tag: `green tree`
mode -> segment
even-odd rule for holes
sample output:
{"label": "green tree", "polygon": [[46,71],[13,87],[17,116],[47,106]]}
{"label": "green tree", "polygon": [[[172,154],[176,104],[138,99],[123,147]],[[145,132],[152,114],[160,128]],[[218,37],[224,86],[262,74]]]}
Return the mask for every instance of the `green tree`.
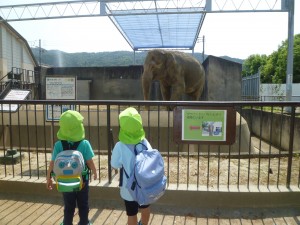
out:
{"label": "green tree", "polygon": [[243,77],[252,75],[257,74],[260,68],[261,67],[266,64],[267,58],[267,56],[266,55],[262,55],[254,54],[255,55],[251,55],[244,61],[243,66],[242,75]]}
{"label": "green tree", "polygon": [[261,69],[261,82],[264,83],[273,83],[273,77],[275,73],[275,68],[277,68],[273,65],[276,65],[278,58],[278,52],[276,51],[269,56],[268,57],[266,63]]}
{"label": "green tree", "polygon": [[[287,60],[288,48],[288,40],[282,42],[277,51],[273,53],[268,57],[267,64],[263,67],[262,71],[262,75],[265,77],[264,81],[269,81],[271,77],[272,84],[273,83],[285,83],[286,81]],[[294,50],[293,61],[294,59],[293,68],[293,83],[300,83],[300,34],[296,34],[294,38]]]}
{"label": "green tree", "polygon": [[296,83],[300,83],[300,34],[298,34],[295,36],[294,43],[294,61],[293,66],[294,64],[293,71],[293,82]]}
{"label": "green tree", "polygon": [[[278,48],[279,49],[268,56],[262,55],[263,56],[257,55],[252,55],[247,58],[244,62],[243,67],[242,76],[247,76],[258,73],[260,67],[261,77],[261,82],[264,83],[278,83],[278,84],[286,82],[287,56],[288,44],[288,40],[284,40]],[[300,34],[296,34],[294,38],[294,50],[293,79],[293,83],[300,83]]]}

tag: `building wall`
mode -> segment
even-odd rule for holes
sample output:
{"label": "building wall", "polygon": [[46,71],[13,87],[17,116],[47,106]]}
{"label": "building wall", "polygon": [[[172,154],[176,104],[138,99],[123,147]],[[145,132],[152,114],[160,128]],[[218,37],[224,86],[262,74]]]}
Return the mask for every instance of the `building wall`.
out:
{"label": "building wall", "polygon": [[0,47],[1,45],[0,52],[0,78],[4,76],[4,74],[7,74],[7,60],[6,53],[7,49],[6,44],[6,31],[5,27],[0,24]]}
{"label": "building wall", "polygon": [[24,39],[8,24],[2,21],[0,24],[0,79],[5,76],[8,72],[12,71],[12,67],[16,67],[16,68],[34,71],[36,65],[35,60],[30,52],[31,51],[25,39]]}

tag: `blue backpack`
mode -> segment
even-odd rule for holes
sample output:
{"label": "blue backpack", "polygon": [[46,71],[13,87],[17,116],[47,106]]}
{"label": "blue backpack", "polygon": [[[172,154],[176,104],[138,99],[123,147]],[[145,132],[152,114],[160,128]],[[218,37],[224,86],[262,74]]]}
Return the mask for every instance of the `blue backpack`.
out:
{"label": "blue backpack", "polygon": [[[148,149],[143,143],[137,143],[134,148],[134,152],[136,156],[134,168],[131,174],[129,175],[122,166],[127,180],[128,178],[126,187],[129,191],[134,200],[140,205],[147,205],[151,204],[155,202],[164,195],[166,187],[167,179],[164,173],[164,161],[160,153],[157,149]],[[140,144],[144,147],[142,151],[138,151],[135,147]],[[121,176],[123,173],[121,170]]]}

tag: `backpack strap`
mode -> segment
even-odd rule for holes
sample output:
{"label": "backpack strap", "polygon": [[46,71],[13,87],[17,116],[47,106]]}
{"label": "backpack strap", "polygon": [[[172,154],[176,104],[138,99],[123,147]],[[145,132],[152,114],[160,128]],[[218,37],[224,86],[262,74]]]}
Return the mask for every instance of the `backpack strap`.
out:
{"label": "backpack strap", "polygon": [[143,151],[144,150],[148,150],[147,146],[143,143],[141,142],[140,142],[138,143],[134,146],[134,151],[135,155],[138,155],[139,152],[138,152],[136,147],[139,145],[142,145],[142,147],[146,148],[141,150]]}
{"label": "backpack strap", "polygon": [[125,173],[126,178],[127,178],[128,180],[129,176],[124,167],[122,166],[120,169],[119,185],[119,187],[122,187],[123,183],[123,174]]}
{"label": "backpack strap", "polygon": [[[129,176],[124,167],[122,166],[120,169],[119,185],[119,187],[121,187],[123,183],[123,172],[128,180]],[[142,150],[148,150],[147,146],[141,142],[140,142],[138,143],[134,146],[134,150],[135,156],[137,156],[139,152],[138,151],[136,148],[137,145],[141,144],[145,149]],[[126,146],[131,150],[127,145]]]}
{"label": "backpack strap", "polygon": [[69,142],[65,140],[61,140],[62,146],[63,146],[63,150],[77,150],[78,147],[81,142],[81,141],[74,142],[72,145],[70,142]]}

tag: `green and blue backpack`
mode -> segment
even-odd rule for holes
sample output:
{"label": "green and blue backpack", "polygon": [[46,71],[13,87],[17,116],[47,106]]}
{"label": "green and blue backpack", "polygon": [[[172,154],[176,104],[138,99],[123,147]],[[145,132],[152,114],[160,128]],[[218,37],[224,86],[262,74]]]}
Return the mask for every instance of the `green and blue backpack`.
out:
{"label": "green and blue backpack", "polygon": [[82,141],[74,142],[72,145],[70,142],[62,140],[61,142],[64,150],[57,154],[54,164],[53,171],[56,182],[56,187],[59,192],[69,192],[80,191],[83,187],[84,181],[88,179],[88,168],[85,163],[81,152],[76,149]]}

